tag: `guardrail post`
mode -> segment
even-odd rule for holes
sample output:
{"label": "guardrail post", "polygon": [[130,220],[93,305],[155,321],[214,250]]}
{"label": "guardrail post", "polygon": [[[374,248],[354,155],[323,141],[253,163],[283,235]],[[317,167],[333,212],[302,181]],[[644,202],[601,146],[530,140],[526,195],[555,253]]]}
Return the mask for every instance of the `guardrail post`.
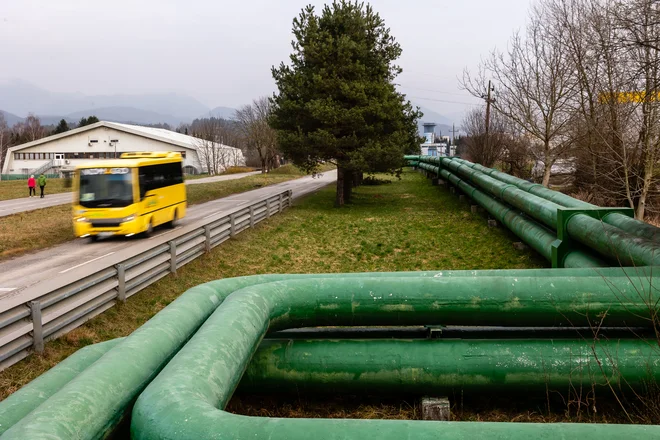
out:
{"label": "guardrail post", "polygon": [[278,198],[279,208],[278,212],[280,213],[282,212],[284,208],[283,207],[283,195],[284,194],[280,193]]}
{"label": "guardrail post", "polygon": [[268,219],[271,215],[270,210],[270,198],[267,198],[266,201],[266,216]]}
{"label": "guardrail post", "polygon": [[254,228],[255,223],[254,216],[254,207],[252,204],[249,208],[250,212],[249,216],[250,224],[250,228]]}
{"label": "guardrail post", "polygon": [[231,213],[233,214],[230,214],[230,237],[234,237],[236,235],[235,220],[235,213]]}
{"label": "guardrail post", "polygon": [[119,264],[115,266],[117,271],[118,285],[118,293],[117,297],[119,301],[124,302],[126,301],[125,277],[125,268],[124,264]]}
{"label": "guardrail post", "polygon": [[292,206],[292,202],[293,192],[292,190],[288,190],[287,195],[288,199],[287,203],[287,207],[291,207]]}
{"label": "guardrail post", "polygon": [[31,318],[33,326],[33,344],[35,352],[39,353],[43,353],[44,349],[43,331],[42,324],[42,320],[41,305],[39,301],[30,301],[29,305],[31,312]]}
{"label": "guardrail post", "polygon": [[205,232],[205,249],[208,253],[211,249],[211,233],[210,224],[209,226],[208,224],[204,226]]}
{"label": "guardrail post", "polygon": [[171,241],[169,242],[170,252],[170,271],[172,274],[176,274],[177,268],[176,242],[175,241]]}

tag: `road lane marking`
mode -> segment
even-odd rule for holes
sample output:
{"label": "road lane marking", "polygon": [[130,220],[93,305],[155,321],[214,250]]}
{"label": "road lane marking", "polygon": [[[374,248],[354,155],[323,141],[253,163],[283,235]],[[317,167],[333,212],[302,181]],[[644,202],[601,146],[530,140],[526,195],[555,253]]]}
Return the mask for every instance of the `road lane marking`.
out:
{"label": "road lane marking", "polygon": [[13,287],[9,288],[0,288],[0,292],[10,292],[17,289],[16,287]]}
{"label": "road lane marking", "polygon": [[103,255],[88,261],[75,266],[65,270],[59,272],[60,274],[65,273],[72,270],[82,266],[108,256],[113,254],[116,252],[110,252],[110,253]]}

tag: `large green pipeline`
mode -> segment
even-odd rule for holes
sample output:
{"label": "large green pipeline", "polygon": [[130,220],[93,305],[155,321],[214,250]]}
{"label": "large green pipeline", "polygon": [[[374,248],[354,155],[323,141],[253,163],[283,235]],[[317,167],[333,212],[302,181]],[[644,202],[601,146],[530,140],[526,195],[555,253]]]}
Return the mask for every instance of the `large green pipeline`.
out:
{"label": "large green pipeline", "polygon": [[605,325],[620,324],[649,326],[648,307],[642,302],[622,300],[652,286],[635,286],[632,279],[619,276],[518,278],[505,276],[473,278],[379,278],[291,280],[251,286],[235,292],[227,298],[138,398],[132,412],[131,433],[133,439],[233,439],[237,438],[300,439],[390,439],[413,438],[417,439],[498,438],[520,439],[591,438],[605,439],[660,436],[660,426],[475,423],[458,423],[364,420],[288,419],[244,417],[222,411],[231,397],[260,342],[268,330],[325,325],[409,325],[439,323],[522,325],[529,323],[540,325],[568,323],[579,325],[589,321],[588,315],[600,316]]}
{"label": "large green pipeline", "polygon": [[[618,228],[602,222],[585,214],[576,214],[571,217],[567,224],[568,234],[574,239],[604,256],[625,266],[631,266],[654,265],[660,262],[660,245],[649,240],[631,235]],[[514,186],[490,177],[473,168],[448,158],[428,156],[424,161],[435,163],[469,179],[475,184],[492,195],[520,209],[527,214],[542,222],[551,228],[556,229],[557,221],[557,209],[561,206],[521,190]]]}
{"label": "large green pipeline", "polygon": [[491,340],[422,340],[267,340],[262,342],[247,368],[240,385],[241,389],[252,391],[278,390],[347,392],[356,391],[442,395],[454,391],[474,392],[559,390],[564,391],[570,387],[611,387],[618,391],[644,387],[650,384],[660,384],[660,348],[656,342],[638,339],[618,340]]}
{"label": "large green pipeline", "polygon": [[[445,169],[441,169],[437,166],[421,162],[418,167],[437,174],[455,185],[515,234],[550,262],[552,257],[552,244],[556,240],[556,236],[532,220],[520,215],[517,211],[491,197]],[[564,260],[564,267],[598,267],[609,266],[606,262],[588,253],[577,250],[568,253]]]}
{"label": "large green pipeline", "polygon": [[[496,170],[458,158],[453,158],[453,160],[471,167],[503,182],[514,185],[523,190],[540,197],[565,207],[574,208],[597,208],[598,206],[573,198],[560,192],[551,190],[539,184],[532,183]],[[651,240],[660,240],[660,229],[647,223],[638,220],[616,212],[612,212],[603,216],[603,222],[619,228],[624,231],[635,236]]]}
{"label": "large green pipeline", "polygon": [[118,344],[122,338],[120,338],[83,347],[61,362],[0,402],[0,435],[40,405],[100,358],[109,350]]}
{"label": "large green pipeline", "polygon": [[[77,376],[4,434],[2,438],[41,438],[46,435],[51,439],[101,439],[117,425],[139,394],[195,332],[225,298],[233,292],[244,287],[280,280],[320,277],[314,274],[286,275],[273,274],[219,280],[191,288],[104,355],[103,362],[95,363]],[[464,277],[469,279],[494,277],[537,278],[554,277],[567,272],[547,270],[498,270],[494,271],[441,271],[365,274],[323,274],[324,278],[352,279],[370,275],[381,278],[396,277],[443,279]],[[571,276],[622,276],[624,272],[597,272],[593,269],[589,271],[570,271]],[[643,268],[634,278],[645,279],[648,275]]]}

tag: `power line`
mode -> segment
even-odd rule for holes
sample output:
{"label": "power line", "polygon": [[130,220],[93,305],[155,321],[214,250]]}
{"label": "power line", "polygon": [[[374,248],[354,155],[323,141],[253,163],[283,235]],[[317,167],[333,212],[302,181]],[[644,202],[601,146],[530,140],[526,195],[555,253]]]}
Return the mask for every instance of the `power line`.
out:
{"label": "power line", "polygon": [[411,96],[407,96],[408,98],[415,99],[432,101],[448,103],[459,104],[470,105],[477,106],[481,106],[482,104],[477,103],[473,103],[454,101],[446,100],[430,98],[419,97]]}
{"label": "power line", "polygon": [[[404,69],[402,72],[402,74],[410,73],[413,74],[426,76],[438,78],[449,79],[451,78],[449,76],[445,76],[437,75],[426,73],[412,71]],[[450,79],[456,79],[456,77],[454,77]]]}
{"label": "power line", "polygon": [[466,97],[467,93],[469,96],[469,92],[460,93],[437,90],[422,88],[408,86],[401,84],[398,85],[404,88],[416,90],[431,92],[457,96]]}

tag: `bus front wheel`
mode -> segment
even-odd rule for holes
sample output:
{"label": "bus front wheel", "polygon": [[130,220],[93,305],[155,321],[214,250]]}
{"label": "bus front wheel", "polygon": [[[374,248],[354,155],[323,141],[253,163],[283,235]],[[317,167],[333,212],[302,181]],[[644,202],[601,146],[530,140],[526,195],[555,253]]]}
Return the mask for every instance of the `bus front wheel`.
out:
{"label": "bus front wheel", "polygon": [[173,216],[171,221],[168,223],[168,227],[171,228],[175,228],[178,223],[178,211],[176,210],[174,210]]}
{"label": "bus front wheel", "polygon": [[145,238],[146,237],[151,237],[153,234],[153,223],[151,219],[148,224],[147,228],[143,233]]}

